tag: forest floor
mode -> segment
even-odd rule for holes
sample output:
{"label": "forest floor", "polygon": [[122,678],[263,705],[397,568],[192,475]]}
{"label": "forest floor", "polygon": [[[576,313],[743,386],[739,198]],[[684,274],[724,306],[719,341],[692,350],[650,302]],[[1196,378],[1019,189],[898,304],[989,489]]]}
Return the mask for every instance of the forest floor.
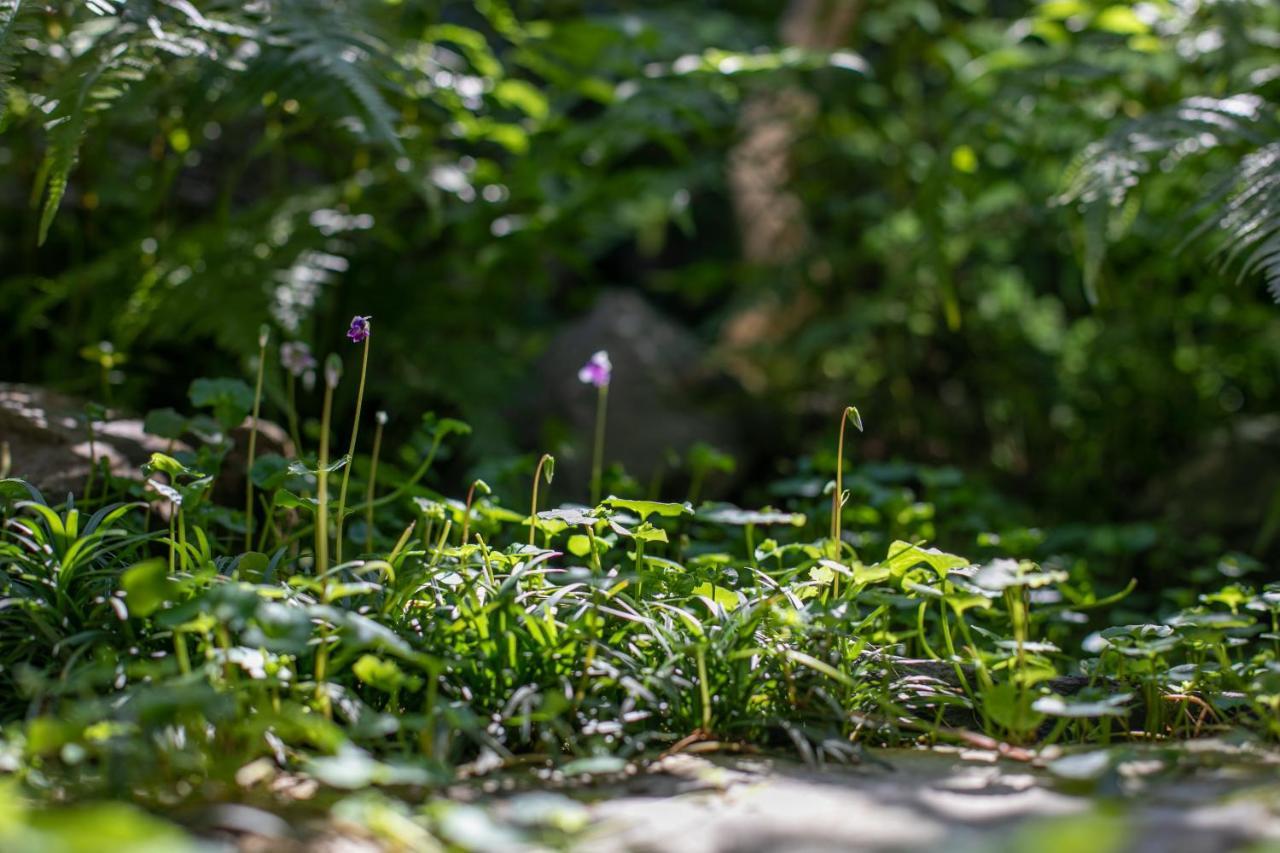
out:
{"label": "forest floor", "polygon": [[[1029,762],[1010,760],[990,751],[948,748],[868,750],[857,763],[817,767],[774,757],[673,755],[645,766],[550,779],[522,772],[485,775],[450,789],[440,835],[427,845],[479,851],[526,851],[560,849],[597,853],[810,853],[821,851],[1034,851],[1038,853],[1172,853],[1210,851],[1280,851],[1280,750],[1248,743],[1206,740],[1167,745],[1129,745],[1073,751]],[[283,838],[240,836],[240,849],[247,851],[305,850],[326,853],[371,853],[401,846],[357,829],[331,824],[313,827],[297,848]]]}
{"label": "forest floor", "polygon": [[887,750],[871,752],[862,764],[816,769],[788,761],[675,757],[654,768],[665,781],[653,790],[625,790],[591,805],[593,828],[576,847],[583,850],[603,851],[802,851],[934,849],[983,850],[1196,851],[1217,851],[1280,843],[1280,753],[1237,748],[1218,742],[1194,742],[1171,749],[1129,748],[1110,756],[1109,769],[1093,777],[1101,758],[1081,755],[1054,767],[1004,760],[992,752],[968,750]]}

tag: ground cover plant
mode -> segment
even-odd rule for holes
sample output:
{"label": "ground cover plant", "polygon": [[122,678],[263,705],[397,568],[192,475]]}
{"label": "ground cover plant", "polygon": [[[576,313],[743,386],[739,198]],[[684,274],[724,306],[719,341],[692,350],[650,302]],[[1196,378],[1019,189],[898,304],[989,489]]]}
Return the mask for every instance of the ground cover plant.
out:
{"label": "ground cover plant", "polygon": [[[1015,849],[1124,849],[1124,835],[1191,846],[1196,823],[1241,826],[1240,812],[1208,817],[1191,808],[1280,764],[1280,195],[1280,5],[1266,0],[704,0],[89,0],[0,0],[0,851],[343,845],[370,838],[393,850],[571,848],[628,787],[691,766],[791,794],[803,825],[855,805],[886,766],[908,781],[876,804],[963,847],[933,796],[954,782],[1004,804],[1025,775],[1098,809],[1009,839]],[[1183,800],[1141,806],[1179,819],[1155,834],[1115,810],[1159,765]],[[719,814],[759,848],[746,795]],[[951,760],[995,763],[990,777],[937,767]],[[1280,796],[1271,788],[1266,823],[1280,838]],[[851,794],[828,802],[790,776]]]}
{"label": "ground cover plant", "polygon": [[[529,478],[530,495],[503,500],[479,480],[447,494],[422,485],[441,447],[467,438],[467,425],[427,414],[400,463],[380,458],[382,415],[368,450],[356,440],[358,424],[332,421],[332,392],[351,377],[337,351],[324,360],[318,435],[293,458],[248,454],[245,509],[218,506],[209,498],[216,479],[228,475],[229,429],[247,418],[253,447],[264,375],[318,369],[304,343],[274,347],[263,328],[256,385],[236,378],[197,381],[190,390],[194,413],[153,412],[148,428],[186,448],[153,455],[140,480],[100,475],[65,500],[49,499],[17,477],[2,480],[2,755],[11,792],[38,803],[124,797],[156,811],[240,797],[263,779],[287,776],[321,787],[338,814],[357,803],[333,794],[373,787],[430,791],[465,773],[523,766],[554,773],[605,773],[673,751],[784,750],[816,763],[854,760],[865,746],[958,743],[1025,757],[1045,745],[1161,741],[1238,730],[1272,742],[1280,735],[1280,585],[1230,581],[1152,623],[1113,625],[1109,617],[1134,588],[1098,589],[1086,571],[1023,557],[1030,536],[987,536],[977,559],[932,548],[920,533],[933,527],[929,510],[850,475],[859,467],[844,462],[865,424],[857,407],[841,411],[834,478],[781,484],[777,506],[750,509],[678,496],[608,495],[595,504],[539,505],[539,488],[554,481],[554,458],[544,454]],[[102,815],[66,830],[18,808],[0,826],[13,843],[32,847],[116,819],[150,837],[154,830],[139,814]],[[361,368],[377,370],[375,320],[357,315],[348,333]],[[601,396],[614,380],[606,352],[595,354],[579,376]],[[403,818],[409,831],[427,834],[433,825],[430,810]],[[290,423],[315,421],[306,410],[282,413]],[[353,453],[333,454],[348,436]]]}

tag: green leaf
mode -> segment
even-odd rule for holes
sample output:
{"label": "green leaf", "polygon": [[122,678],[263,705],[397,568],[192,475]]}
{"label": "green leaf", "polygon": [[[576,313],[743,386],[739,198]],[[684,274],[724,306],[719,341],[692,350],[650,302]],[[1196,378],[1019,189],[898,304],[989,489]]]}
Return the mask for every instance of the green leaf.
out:
{"label": "green leaf", "polygon": [[149,411],[143,422],[143,430],[148,434],[171,440],[176,440],[181,438],[188,428],[188,420],[171,407]]}
{"label": "green leaf", "polygon": [[66,853],[87,853],[91,851],[126,850],[136,853],[191,853],[204,848],[177,826],[124,802],[102,802],[35,811],[27,818],[28,829],[18,838],[30,840],[30,845],[18,844],[19,849],[62,851]]}
{"label": "green leaf", "polygon": [[944,578],[950,570],[966,567],[970,564],[967,559],[932,548],[925,548],[898,539],[890,545],[885,560],[880,563],[878,567],[888,570],[891,576],[900,577],[908,570],[922,564],[927,565]]}
{"label": "green leaf", "polygon": [[575,507],[562,507],[537,513],[539,520],[546,521],[554,520],[562,522],[567,525],[593,526],[602,520],[592,515],[589,510]]}
{"label": "green leaf", "polygon": [[753,525],[757,526],[784,525],[799,527],[804,525],[806,518],[804,514],[781,512],[767,508],[762,510],[746,510],[730,505],[699,509],[696,515],[700,519],[714,523],[738,526]]}
{"label": "green leaf", "polygon": [[644,542],[657,542],[666,543],[669,541],[665,530],[655,527],[650,522],[645,522],[630,531],[630,535],[636,540]]}
{"label": "green leaf", "polygon": [[631,500],[610,496],[604,500],[602,504],[618,509],[627,510],[638,514],[643,521],[651,515],[658,515],[664,517],[678,517],[684,515],[693,515],[694,511],[690,503],[672,503],[644,500]]}
{"label": "green leaf", "polygon": [[998,559],[985,564],[973,578],[975,584],[984,589],[1001,591],[1014,587],[1037,588],[1066,581],[1068,577],[1067,573],[1062,571],[1042,571],[1032,562],[1007,559]]}
{"label": "green leaf", "polygon": [[438,418],[430,412],[423,415],[423,429],[434,440],[442,440],[451,434],[468,435],[472,431],[470,425],[462,421],[450,418]]}
{"label": "green leaf", "polygon": [[1033,731],[1043,719],[1043,714],[1032,709],[1030,692],[1010,682],[993,685],[981,694],[984,708],[988,716],[999,725],[1014,733],[1023,734]]}
{"label": "green leaf", "polygon": [[195,407],[211,409],[215,417],[223,428],[229,430],[239,426],[252,410],[255,397],[253,389],[242,380],[231,378],[208,379],[202,378],[194,381],[189,389],[189,399]]}
{"label": "green leaf", "polygon": [[543,121],[550,111],[546,96],[537,88],[526,81],[517,79],[506,79],[497,83],[493,91],[494,98],[502,105],[518,109],[536,121]]}
{"label": "green leaf", "polygon": [[590,537],[580,534],[574,534],[569,537],[567,541],[567,547],[570,553],[579,558],[584,558],[591,554],[591,541]]}
{"label": "green leaf", "polygon": [[1092,23],[1093,27],[1102,31],[1125,35],[1133,35],[1146,33],[1149,28],[1141,19],[1131,6],[1116,4],[1103,9],[1094,19]]}
{"label": "green leaf", "polygon": [[1095,718],[1109,716],[1121,717],[1128,714],[1127,703],[1133,698],[1132,694],[1122,693],[1091,701],[1075,697],[1066,698],[1056,695],[1041,696],[1032,703],[1032,710],[1049,716],[1071,718]]}
{"label": "green leaf", "polygon": [[178,584],[169,578],[167,564],[163,558],[152,558],[136,564],[123,572],[121,576],[121,586],[126,595],[125,601],[131,614],[138,617],[146,617],[153,613],[163,604],[172,600],[178,589]]}
{"label": "green leaf", "polygon": [[706,598],[728,611],[732,611],[743,603],[739,593],[725,586],[712,584],[708,582],[699,585],[692,590],[692,594]]}
{"label": "green leaf", "polygon": [[279,454],[271,453],[263,453],[256,458],[250,472],[251,479],[257,487],[267,491],[280,488],[293,474],[289,460]]}
{"label": "green leaf", "polygon": [[241,555],[236,562],[236,569],[242,579],[255,583],[261,581],[270,564],[270,559],[267,555],[260,552],[250,551]]}
{"label": "green leaf", "polygon": [[688,464],[690,469],[703,472],[718,471],[725,473],[733,473],[736,468],[736,461],[733,456],[705,443],[699,442],[692,446],[688,452]]}
{"label": "green leaf", "polygon": [[291,509],[304,509],[315,511],[318,506],[318,500],[313,497],[303,497],[281,488],[273,494],[272,500],[273,506]]}
{"label": "green leaf", "polygon": [[364,653],[352,666],[353,673],[363,682],[379,690],[389,693],[395,692],[407,686],[412,690],[421,685],[420,679],[406,675],[395,661]]}
{"label": "green leaf", "polygon": [[155,472],[163,473],[175,478],[181,475],[192,474],[191,470],[174,458],[165,454],[156,452],[152,454],[150,460],[143,467],[144,474],[149,474]]}

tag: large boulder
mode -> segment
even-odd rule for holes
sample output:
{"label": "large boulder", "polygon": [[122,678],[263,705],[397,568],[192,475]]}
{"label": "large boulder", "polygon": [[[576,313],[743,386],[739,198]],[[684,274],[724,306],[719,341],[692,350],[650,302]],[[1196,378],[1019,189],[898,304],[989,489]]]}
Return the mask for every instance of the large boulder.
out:
{"label": "large boulder", "polygon": [[[53,502],[70,494],[80,495],[88,478],[92,457],[109,465],[111,473],[116,477],[141,478],[141,466],[156,452],[171,453],[190,450],[188,445],[146,434],[141,420],[109,411],[105,420],[94,421],[92,456],[84,400],[35,386],[0,383],[0,445],[7,445],[11,475],[32,483]],[[229,503],[242,499],[248,430],[248,420],[230,434],[233,442],[214,492],[215,499]],[[294,450],[285,430],[276,424],[260,420],[257,454],[276,453],[290,457]]]}
{"label": "large boulder", "polygon": [[93,458],[106,463],[114,476],[139,476],[139,468],[154,453],[169,449],[169,442],[144,433],[141,420],[118,417],[110,411],[107,420],[95,422],[92,453],[85,413],[85,402],[73,397],[34,386],[0,383],[0,444],[7,445],[11,468],[10,475],[24,479],[37,487],[51,500],[59,500],[68,493],[79,494],[86,483]]}
{"label": "large boulder", "polygon": [[[613,379],[609,390],[605,464],[621,463],[629,474],[647,484],[660,469],[667,470],[667,484],[681,476],[668,468],[669,452],[683,453],[700,441],[740,457],[751,447],[744,418],[746,396],[740,386],[710,362],[707,349],[693,333],[661,314],[642,297],[631,291],[604,292],[587,314],[566,325],[552,340],[536,365],[533,384],[538,393],[525,402],[525,444],[557,452],[556,493],[567,498],[586,499],[597,397],[595,389],[578,381],[577,372],[595,351],[607,350],[613,365]],[[706,495],[731,485],[725,476],[708,481]],[[545,446],[554,436],[568,436],[564,446]],[[669,498],[679,496],[664,488]]]}

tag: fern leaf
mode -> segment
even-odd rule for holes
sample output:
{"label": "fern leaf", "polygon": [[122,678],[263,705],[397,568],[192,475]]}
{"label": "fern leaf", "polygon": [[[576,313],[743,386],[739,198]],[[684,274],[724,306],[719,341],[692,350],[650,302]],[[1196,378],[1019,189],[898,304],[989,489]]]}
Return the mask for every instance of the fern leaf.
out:
{"label": "fern leaf", "polygon": [[1107,243],[1117,238],[1114,213],[1119,208],[1134,212],[1132,193],[1149,174],[1174,172],[1183,161],[1215,149],[1228,148],[1246,152],[1227,175],[1218,179],[1189,216],[1201,219],[1183,241],[1183,247],[1215,230],[1221,238],[1218,253],[1225,267],[1238,266],[1241,276],[1263,271],[1273,295],[1280,291],[1272,240],[1280,223],[1280,152],[1275,141],[1280,133],[1271,115],[1269,103],[1256,94],[1246,93],[1223,98],[1193,97],[1168,109],[1130,120],[1114,132],[1087,147],[1066,170],[1059,204],[1075,204],[1083,219],[1084,286],[1091,303],[1096,299],[1096,290]]}
{"label": "fern leaf", "polygon": [[0,0],[0,133],[7,127],[10,116],[11,88],[18,61],[18,39],[29,27],[29,16],[33,9],[33,4],[22,0]]}
{"label": "fern leaf", "polygon": [[335,88],[351,103],[365,130],[370,136],[402,154],[403,146],[395,127],[396,113],[384,96],[380,86],[388,71],[397,72],[402,70],[387,48],[367,33],[373,29],[361,25],[354,8],[347,6],[339,16],[314,3],[288,3],[283,5],[283,14],[272,24],[270,43],[285,46],[288,69],[300,88],[314,90],[317,78]]}
{"label": "fern leaf", "polygon": [[85,135],[89,116],[106,109],[155,66],[155,60],[132,55],[140,46],[125,36],[105,46],[102,57],[92,69],[80,79],[72,97],[61,103],[55,118],[45,125],[51,139],[40,172],[44,182],[44,202],[38,229],[38,244],[43,245],[63,199]]}

